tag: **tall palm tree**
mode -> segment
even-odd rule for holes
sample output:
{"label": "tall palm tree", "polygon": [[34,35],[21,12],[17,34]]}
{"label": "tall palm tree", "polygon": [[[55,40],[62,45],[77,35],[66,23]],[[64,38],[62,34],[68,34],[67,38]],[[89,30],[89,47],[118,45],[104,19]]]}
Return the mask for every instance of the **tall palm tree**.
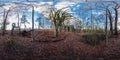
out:
{"label": "tall palm tree", "polygon": [[62,11],[63,9],[56,10],[52,8],[51,8],[49,16],[50,20],[52,20],[53,23],[55,28],[55,37],[58,37],[58,29],[62,26],[63,26],[64,21],[67,20],[68,20],[72,17],[71,14],[67,13],[65,9],[65,11]]}

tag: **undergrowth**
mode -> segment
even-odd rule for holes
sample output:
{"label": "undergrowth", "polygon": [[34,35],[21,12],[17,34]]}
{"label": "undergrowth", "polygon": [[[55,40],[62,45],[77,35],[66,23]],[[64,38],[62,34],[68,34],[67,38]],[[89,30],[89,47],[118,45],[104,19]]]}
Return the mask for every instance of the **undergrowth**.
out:
{"label": "undergrowth", "polygon": [[93,45],[94,46],[99,44],[101,40],[102,41],[106,39],[105,34],[101,34],[93,33],[88,33],[83,35],[82,34],[82,39],[84,40],[81,40],[85,43],[90,44],[88,45]]}

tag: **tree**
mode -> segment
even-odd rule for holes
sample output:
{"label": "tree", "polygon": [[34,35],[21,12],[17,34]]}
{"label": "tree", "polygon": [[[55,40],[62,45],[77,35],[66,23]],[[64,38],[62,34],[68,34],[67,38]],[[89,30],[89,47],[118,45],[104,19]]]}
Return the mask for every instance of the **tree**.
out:
{"label": "tree", "polygon": [[107,10],[110,23],[110,32],[112,36],[113,34],[113,20],[111,11],[108,9]]}
{"label": "tree", "polygon": [[58,30],[63,24],[65,20],[68,20],[72,17],[71,14],[67,13],[66,11],[62,11],[63,9],[56,10],[52,8],[51,9],[49,16],[49,17],[52,21],[54,25],[55,29],[55,37],[58,37]]}
{"label": "tree", "polygon": [[109,28],[106,28],[108,24],[108,21],[107,20],[109,19],[110,33],[112,36],[113,34],[113,20],[114,22],[113,17],[112,15],[113,11],[111,7],[112,7],[112,3],[110,2],[104,3],[106,2],[102,2],[100,6],[99,4],[99,8],[103,11],[105,11],[106,15],[105,13],[106,20],[105,18],[105,34],[106,32],[108,29]]}
{"label": "tree", "polygon": [[22,15],[21,22],[23,25],[24,23],[24,27],[26,30],[26,23],[29,23],[27,19],[26,20],[26,15]]}
{"label": "tree", "polygon": [[111,27],[112,27],[112,19],[111,10],[110,12],[109,8],[111,5],[112,4],[108,2],[106,3],[102,2],[102,3],[99,4],[99,2],[97,6],[99,9],[100,10],[104,11],[105,12],[104,16],[105,14],[105,29],[106,41],[106,46],[108,46],[108,41],[109,43],[108,36],[108,18],[109,16],[110,24],[110,29],[112,34],[113,31]]}
{"label": "tree", "polygon": [[40,29],[41,23],[41,17],[39,17],[35,20],[38,22],[38,29]]}
{"label": "tree", "polygon": [[8,12],[9,14],[10,10],[10,9],[6,11],[6,13],[4,9],[3,21],[3,22],[2,35],[4,35],[5,34],[7,22]]}
{"label": "tree", "polygon": [[18,23],[17,22],[18,26],[17,26],[19,29],[19,34],[20,32],[20,24],[19,13],[17,11]]}
{"label": "tree", "polygon": [[92,5],[94,3],[89,3],[91,4],[86,4],[88,5],[83,8],[86,10],[90,10],[90,15],[91,13],[90,17],[91,29],[92,30],[94,30],[94,24],[93,15],[93,11],[95,7]]}
{"label": "tree", "polygon": [[35,39],[34,32],[35,34],[34,27],[34,6],[32,4],[32,41],[36,40]]}
{"label": "tree", "polygon": [[[1,29],[3,29],[3,28],[4,24],[3,26],[4,20],[1,20],[0,25],[1,25]],[[7,26],[8,25],[11,23],[7,20],[5,25]],[[6,29],[7,27],[4,28]]]}
{"label": "tree", "polygon": [[114,25],[115,23],[114,28],[115,32],[113,33],[116,35],[118,35],[117,22],[118,24],[118,10],[120,7],[120,5],[114,1],[113,2],[115,5],[114,9],[115,13],[115,21]]}
{"label": "tree", "polygon": [[106,41],[106,47],[108,44],[108,11],[106,7],[106,15],[105,13],[106,18],[105,25],[105,29]]}
{"label": "tree", "polygon": [[82,27],[84,27],[82,25],[82,21],[78,18],[76,17],[72,18],[74,19],[74,25],[78,31],[79,32],[80,32]]}

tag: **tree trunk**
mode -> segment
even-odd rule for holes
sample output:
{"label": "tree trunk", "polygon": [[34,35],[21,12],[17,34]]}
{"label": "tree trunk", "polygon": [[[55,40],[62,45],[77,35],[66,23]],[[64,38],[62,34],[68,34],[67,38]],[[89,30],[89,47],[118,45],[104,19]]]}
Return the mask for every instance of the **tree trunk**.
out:
{"label": "tree trunk", "polygon": [[24,31],[26,28],[26,26],[24,22]]}
{"label": "tree trunk", "polygon": [[113,23],[111,22],[113,22],[112,18],[112,14],[111,14],[110,10],[108,10],[110,23],[110,32],[112,36],[113,34]]}
{"label": "tree trunk", "polygon": [[58,37],[58,27],[55,27],[55,37]]}
{"label": "tree trunk", "polygon": [[41,21],[40,19],[38,22],[38,29],[40,29]]}
{"label": "tree trunk", "polygon": [[59,28],[59,32],[62,32],[62,27],[64,26],[60,26]]}
{"label": "tree trunk", "polygon": [[118,35],[117,25],[118,19],[118,10],[117,9],[113,9],[115,10],[115,21],[114,30],[115,30],[114,34],[117,35]]}
{"label": "tree trunk", "polygon": [[4,18],[3,25],[3,30],[2,35],[4,35],[6,30],[6,29],[7,17],[10,10],[9,9],[5,15],[5,11],[4,10],[4,15],[3,20]]}
{"label": "tree trunk", "polygon": [[18,15],[18,22],[19,34],[20,32],[20,23],[19,16],[19,12]]}
{"label": "tree trunk", "polygon": [[108,26],[107,28],[108,23],[107,12],[108,10],[106,8],[106,20],[105,25],[105,29],[106,41],[106,47],[108,44]]}
{"label": "tree trunk", "polygon": [[40,29],[40,23],[38,21],[38,29]]}
{"label": "tree trunk", "polygon": [[34,6],[32,6],[32,40],[33,42],[35,38],[34,37]]}
{"label": "tree trunk", "polygon": [[92,7],[91,9],[91,30],[94,30],[94,24],[92,12]]}
{"label": "tree trunk", "polygon": [[55,31],[54,33],[55,37],[58,37],[58,28],[59,28],[56,23],[56,21],[54,21]]}

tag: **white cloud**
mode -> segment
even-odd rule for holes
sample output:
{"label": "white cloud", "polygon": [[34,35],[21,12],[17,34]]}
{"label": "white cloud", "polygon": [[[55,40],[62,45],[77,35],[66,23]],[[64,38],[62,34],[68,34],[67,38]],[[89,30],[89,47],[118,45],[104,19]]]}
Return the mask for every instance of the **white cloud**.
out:
{"label": "white cloud", "polygon": [[78,8],[81,6],[79,5],[75,6]]}
{"label": "white cloud", "polygon": [[92,11],[92,14],[96,14],[99,15],[104,13],[102,12],[98,12]]}
{"label": "white cloud", "polygon": [[[36,4],[38,5],[33,7],[36,9],[34,10],[39,12],[40,12],[40,13],[44,11],[48,10],[48,8],[50,8],[53,3],[54,2],[41,2]],[[32,11],[31,7],[29,11]]]}
{"label": "white cloud", "polygon": [[16,4],[8,3],[7,3],[2,7],[7,10],[9,9],[12,9],[17,6]]}
{"label": "white cloud", "polygon": [[73,8],[73,10],[76,10],[76,8]]}
{"label": "white cloud", "polygon": [[[40,6],[35,7],[34,10],[40,12],[38,13],[43,13],[46,17],[48,15],[49,9],[49,8],[53,7],[52,4],[53,6],[53,2],[40,2],[38,5]],[[75,4],[75,3],[67,1],[64,1],[57,3],[54,7],[58,9],[59,9],[70,6],[74,4]],[[66,8],[65,11],[67,9],[68,12],[70,12],[70,8]],[[31,7],[29,10],[30,11],[32,11]]]}
{"label": "white cloud", "polygon": [[55,5],[55,8],[59,9],[67,7],[76,3],[73,2],[65,1],[61,2],[60,2]]}

